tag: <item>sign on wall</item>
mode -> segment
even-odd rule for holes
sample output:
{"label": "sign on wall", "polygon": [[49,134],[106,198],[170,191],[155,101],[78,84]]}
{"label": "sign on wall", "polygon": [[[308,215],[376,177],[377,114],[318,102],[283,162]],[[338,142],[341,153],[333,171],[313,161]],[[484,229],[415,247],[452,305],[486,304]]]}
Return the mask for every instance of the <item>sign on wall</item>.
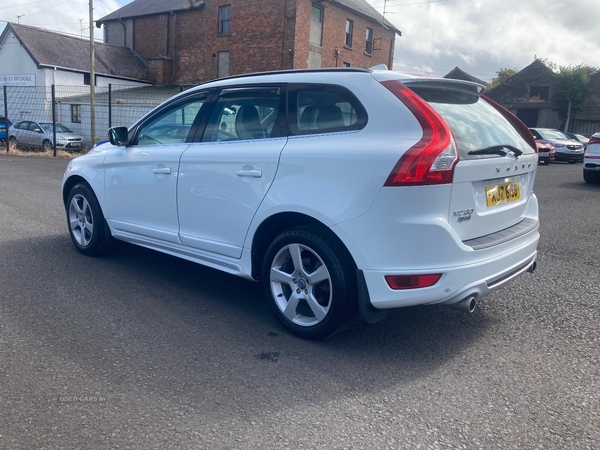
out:
{"label": "sign on wall", "polygon": [[34,74],[32,75],[0,75],[0,86],[4,85],[9,86],[36,86],[36,75]]}

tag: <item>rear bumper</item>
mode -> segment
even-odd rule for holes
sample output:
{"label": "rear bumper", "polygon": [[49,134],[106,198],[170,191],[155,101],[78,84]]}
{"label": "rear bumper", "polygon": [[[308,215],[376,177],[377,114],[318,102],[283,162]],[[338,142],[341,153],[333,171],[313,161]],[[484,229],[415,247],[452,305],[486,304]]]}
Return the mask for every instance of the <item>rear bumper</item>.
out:
{"label": "rear bumper", "polygon": [[536,231],[527,243],[518,249],[490,260],[484,260],[477,263],[464,266],[446,267],[434,267],[422,273],[443,273],[442,278],[433,286],[425,288],[408,290],[392,290],[387,284],[384,277],[390,274],[390,270],[363,270],[365,284],[368,291],[370,304],[377,309],[386,309],[425,304],[451,304],[456,303],[470,296],[480,299],[501,288],[531,268],[537,258],[537,246],[540,234]]}

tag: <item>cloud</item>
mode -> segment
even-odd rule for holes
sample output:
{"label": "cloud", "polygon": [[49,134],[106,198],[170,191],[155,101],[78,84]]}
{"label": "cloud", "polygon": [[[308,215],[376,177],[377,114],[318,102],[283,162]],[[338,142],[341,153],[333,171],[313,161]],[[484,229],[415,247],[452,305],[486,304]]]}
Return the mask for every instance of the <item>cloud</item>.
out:
{"label": "cloud", "polygon": [[[6,22],[13,22],[78,35],[89,37],[89,4],[87,0],[13,0],[10,6],[0,6],[0,30],[4,29]],[[95,0],[93,4],[94,8],[94,21],[105,16],[129,2],[128,0]],[[96,28],[94,35],[96,39],[102,39],[102,30]]]}
{"label": "cloud", "polygon": [[[435,2],[420,2],[416,0],[388,0],[386,10],[395,13],[385,16],[402,31],[403,36],[397,38],[394,67],[403,70],[407,65],[433,69],[435,74],[443,75],[457,66],[477,77],[488,80],[495,76],[497,71],[504,67],[521,69],[533,61],[534,56],[546,58],[560,65],[585,64],[600,67],[600,42],[597,38],[597,19],[600,15],[600,2],[596,0],[499,0],[472,1],[450,0]],[[374,7],[383,12],[383,0],[371,0]]]}
{"label": "cloud", "polygon": [[[474,76],[489,81],[502,68],[521,69],[530,64],[535,56],[548,59],[558,65],[585,64],[600,67],[600,41],[597,36],[597,23],[600,12],[600,0],[388,0],[386,17],[400,29],[403,35],[396,40],[394,69],[444,75],[457,66]],[[11,6],[0,6],[0,20],[15,22],[20,14],[20,23],[89,37],[89,9],[87,0],[12,0]],[[99,19],[118,9],[131,0],[94,0],[94,18]],[[368,0],[378,11],[383,12],[383,0]],[[102,31],[95,28],[95,37],[102,40]]]}

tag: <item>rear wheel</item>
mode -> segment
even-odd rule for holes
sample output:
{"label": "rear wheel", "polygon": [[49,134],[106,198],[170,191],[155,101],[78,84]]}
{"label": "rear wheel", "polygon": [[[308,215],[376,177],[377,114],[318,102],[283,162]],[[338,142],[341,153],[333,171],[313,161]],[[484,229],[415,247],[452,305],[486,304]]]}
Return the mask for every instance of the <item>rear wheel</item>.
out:
{"label": "rear wheel", "polygon": [[9,148],[17,149],[18,147],[18,141],[16,137],[14,136],[10,136],[9,141]]}
{"label": "rear wheel", "polygon": [[305,229],[293,229],[282,233],[274,240],[267,250],[264,261],[262,275],[264,290],[271,310],[284,327],[297,336],[308,339],[321,339],[340,331],[356,321],[358,308],[355,270],[341,250],[331,245],[317,234]]}
{"label": "rear wheel", "polygon": [[77,184],[71,190],[68,197],[67,206],[67,217],[71,239],[78,250],[86,255],[93,256],[101,254],[107,251],[112,241],[111,235],[96,197],[90,187],[85,184]]}

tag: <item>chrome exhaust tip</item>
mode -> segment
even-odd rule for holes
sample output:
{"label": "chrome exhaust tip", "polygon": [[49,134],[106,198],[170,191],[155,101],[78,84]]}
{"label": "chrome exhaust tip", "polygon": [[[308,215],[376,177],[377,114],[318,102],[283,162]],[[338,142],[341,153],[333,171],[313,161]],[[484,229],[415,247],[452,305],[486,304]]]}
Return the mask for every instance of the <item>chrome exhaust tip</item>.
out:
{"label": "chrome exhaust tip", "polygon": [[470,296],[456,303],[450,305],[449,304],[450,308],[465,312],[472,313],[473,313],[476,307],[476,300],[474,296]]}

